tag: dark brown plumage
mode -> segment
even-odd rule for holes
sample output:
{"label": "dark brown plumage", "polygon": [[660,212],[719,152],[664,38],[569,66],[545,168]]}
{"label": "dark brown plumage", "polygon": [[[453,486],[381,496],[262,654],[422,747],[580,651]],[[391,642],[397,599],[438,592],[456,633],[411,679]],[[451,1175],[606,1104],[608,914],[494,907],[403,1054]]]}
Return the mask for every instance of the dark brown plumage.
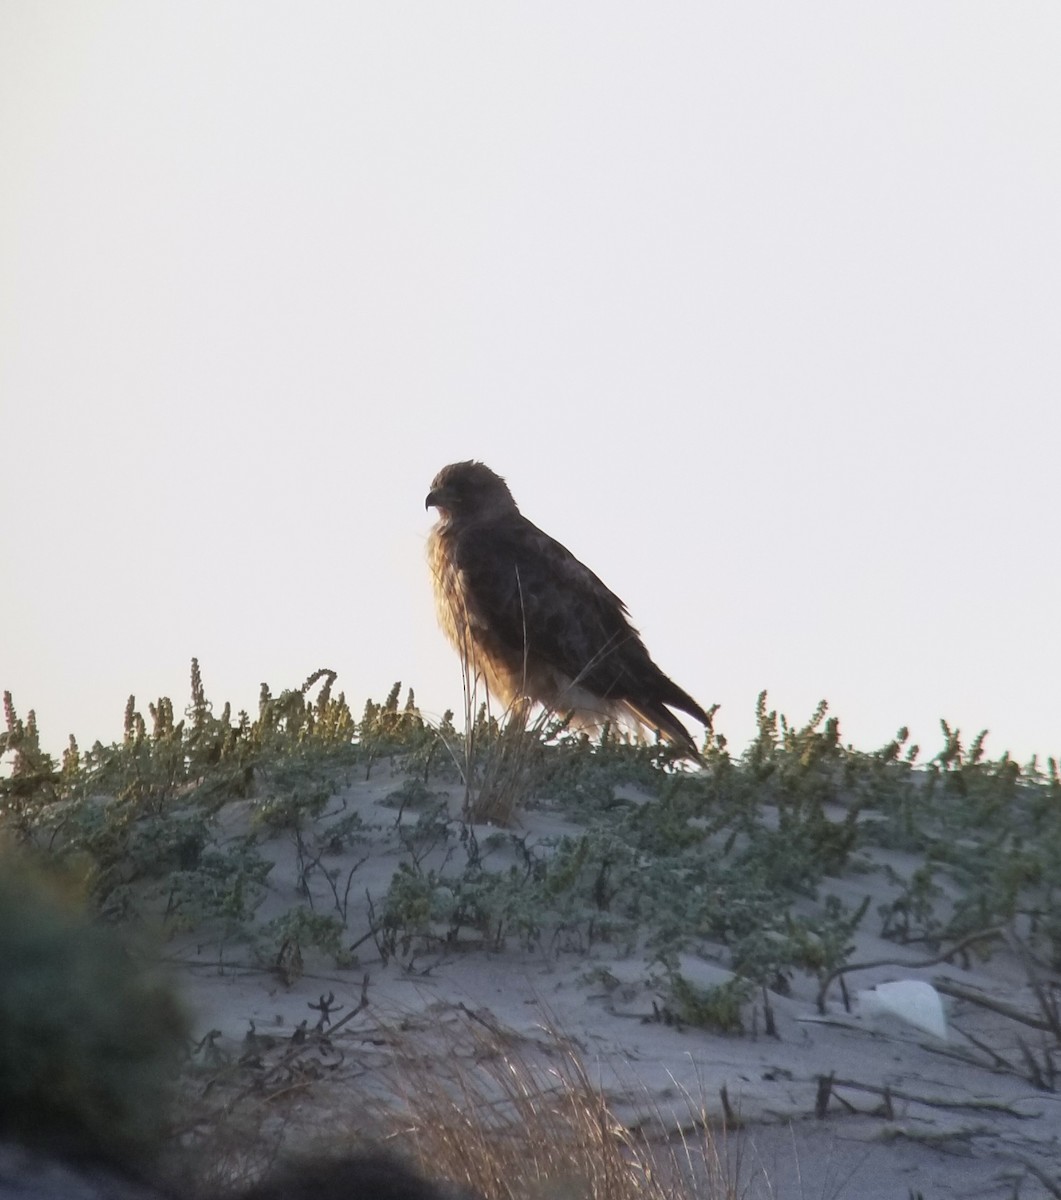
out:
{"label": "dark brown plumage", "polygon": [[694,740],[670,709],[675,707],[706,724],[709,718],[702,708],[656,666],[629,620],[625,604],[562,545],[522,516],[504,480],[481,462],[468,461],[445,466],[434,479],[424,505],[438,509],[440,519],[429,534],[428,549],[440,625],[471,671],[484,681],[491,695],[509,708],[526,698],[562,715],[570,713],[581,726],[598,727],[606,720],[625,717],[659,732],[691,756],[698,757]]}

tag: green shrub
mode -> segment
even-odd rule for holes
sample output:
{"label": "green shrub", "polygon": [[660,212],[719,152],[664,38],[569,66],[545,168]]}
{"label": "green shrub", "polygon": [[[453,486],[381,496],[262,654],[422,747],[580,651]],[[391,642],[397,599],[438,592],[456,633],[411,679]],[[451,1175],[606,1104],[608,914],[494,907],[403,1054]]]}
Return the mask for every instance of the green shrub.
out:
{"label": "green shrub", "polygon": [[170,1085],[184,1047],[187,1023],[173,992],[110,931],[91,922],[77,905],[25,864],[7,854],[0,866],[0,1134],[60,1154],[87,1155],[130,1165],[145,1161],[155,1154],[165,1130]]}

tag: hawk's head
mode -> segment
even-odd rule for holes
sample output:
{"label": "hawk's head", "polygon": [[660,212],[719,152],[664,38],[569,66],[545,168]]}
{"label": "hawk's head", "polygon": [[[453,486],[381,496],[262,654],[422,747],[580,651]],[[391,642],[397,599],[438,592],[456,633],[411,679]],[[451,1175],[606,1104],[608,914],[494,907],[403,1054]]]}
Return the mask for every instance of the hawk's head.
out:
{"label": "hawk's head", "polygon": [[447,465],[435,477],[425,501],[425,508],[435,506],[443,519],[498,516],[518,512],[518,508],[504,480],[483,463],[470,460]]}

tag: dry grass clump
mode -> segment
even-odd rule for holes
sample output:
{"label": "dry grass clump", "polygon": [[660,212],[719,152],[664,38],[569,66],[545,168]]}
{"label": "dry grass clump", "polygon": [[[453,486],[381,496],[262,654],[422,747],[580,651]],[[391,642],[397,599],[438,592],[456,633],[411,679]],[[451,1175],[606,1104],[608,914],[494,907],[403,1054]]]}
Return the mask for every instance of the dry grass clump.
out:
{"label": "dry grass clump", "polygon": [[[730,1162],[722,1135],[716,1142],[703,1101],[677,1089],[681,1114],[663,1113],[638,1081],[621,1088],[617,1103],[635,1108],[646,1118],[626,1126],[574,1043],[549,1025],[537,1039],[520,1036],[463,1007],[441,1015],[429,1029],[414,1020],[382,1025],[368,1017],[373,1043],[387,1046],[391,1065],[380,1064],[371,1082],[320,1069],[318,1049],[332,1040],[281,1049],[249,1083],[230,1067],[208,1075],[207,1095],[189,1104],[181,1140],[187,1152],[194,1145],[194,1164],[184,1160],[185,1194],[209,1196],[235,1192],[286,1163],[288,1172],[314,1162],[322,1168],[382,1145],[418,1164],[425,1177],[443,1186],[448,1194],[483,1200],[736,1200],[746,1194],[739,1156]],[[338,1050],[348,1034],[362,1044],[366,1029],[344,1031],[331,1048]]]}
{"label": "dry grass clump", "polygon": [[[429,1175],[449,1181],[487,1200],[732,1200],[744,1194],[739,1161],[729,1165],[710,1128],[703,1105],[687,1094],[688,1118],[681,1129],[654,1139],[644,1126],[630,1129],[617,1118],[600,1083],[596,1082],[576,1046],[553,1027],[546,1027],[540,1040],[528,1041],[466,1010],[458,1031],[448,1033],[442,1055],[436,1039],[399,1034],[395,1086],[402,1099],[402,1110],[388,1114],[397,1138],[409,1146]],[[653,1128],[664,1129],[669,1123],[644,1093]]]}
{"label": "dry grass clump", "polygon": [[543,744],[547,728],[554,719],[548,711],[540,711],[534,720],[530,720],[530,703],[521,701],[507,711],[500,724],[492,727],[488,717],[483,713],[473,727],[471,737],[466,739],[466,799],[463,816],[473,823],[489,823],[504,827],[509,827],[535,790],[543,758]]}
{"label": "dry grass clump", "polygon": [[489,695],[474,667],[470,652],[461,653],[464,711],[464,729],[461,745],[448,739],[446,726],[439,730],[463,779],[465,792],[462,817],[473,823],[489,823],[504,827],[511,825],[517,813],[533,793],[539,775],[547,729],[555,720],[555,715],[540,709],[533,721],[531,715],[534,705],[526,698],[515,701],[498,719],[491,712]]}

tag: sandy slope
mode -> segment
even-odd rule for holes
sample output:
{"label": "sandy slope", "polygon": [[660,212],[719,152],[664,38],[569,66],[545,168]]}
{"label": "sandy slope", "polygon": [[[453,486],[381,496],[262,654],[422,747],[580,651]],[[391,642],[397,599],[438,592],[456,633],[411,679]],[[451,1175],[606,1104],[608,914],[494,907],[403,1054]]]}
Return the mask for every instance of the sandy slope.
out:
{"label": "sandy slope", "polygon": [[[368,973],[368,1007],[335,1034],[316,1083],[299,1092],[298,1117],[307,1133],[323,1136],[356,1121],[363,1097],[386,1088],[393,1048],[379,1030],[400,1023],[437,1047],[440,1065],[455,1050],[447,1031],[477,1013],[532,1043],[543,1040],[542,1024],[553,1024],[575,1041],[613,1099],[614,1110],[627,1123],[689,1122],[688,1090],[721,1122],[723,1086],[742,1126],[727,1133],[727,1152],[740,1168],[750,1196],[879,1198],[1020,1197],[1027,1200],[1053,1195],[1046,1182],[1061,1178],[1061,1095],[1038,1090],[1027,1080],[996,1070],[959,1030],[1019,1061],[1018,1035],[1034,1046],[1039,1034],[976,1005],[948,1000],[951,1034],[945,1042],[896,1021],[868,1022],[845,1010],[834,986],[826,1015],[817,1013],[814,980],[797,976],[791,996],[772,998],[778,1036],[764,1035],[762,1013],[749,1014],[745,1036],[723,1036],[654,1019],[655,994],[644,958],[598,944],[587,950],[559,939],[532,953],[467,944],[383,964],[370,937],[359,945],[357,965],[340,971],[323,956],[305,955],[302,974],[289,984],[257,965],[246,947],[210,945],[185,937],[172,945],[202,1032],[221,1030],[214,1046],[233,1061],[247,1051],[248,1024],[277,1043],[264,1051],[264,1060],[281,1053],[300,1022],[319,1019],[311,1004],[334,991],[338,1019],[356,1005]],[[328,867],[342,872],[367,854],[351,890],[347,928],[353,943],[369,930],[366,891],[381,898],[401,856],[392,835],[397,811],[384,803],[402,779],[381,766],[369,781],[350,785],[328,807],[332,818],[357,810],[370,828],[368,842],[327,858]],[[947,964],[919,969],[880,967],[850,976],[851,993],[893,979],[953,980],[1033,1012],[1022,968],[1005,952],[964,968]],[[298,892],[294,842],[280,834],[266,845],[274,864],[260,920],[306,901]],[[881,873],[871,871],[830,882],[829,890],[854,903],[871,894],[871,913],[892,891]],[[858,962],[887,958],[917,961],[918,953],[872,936],[877,923],[866,920],[853,959]],[[576,829],[554,811],[526,812],[520,830],[531,841]],[[700,958],[682,964],[689,979],[709,984],[726,977],[723,969]],[[230,807],[223,819],[233,837],[246,827],[250,802]],[[820,1077],[832,1073],[835,1082],[824,1118],[814,1116]],[[334,911],[332,895],[318,874],[310,880],[317,911]],[[455,788],[451,811],[460,810]]]}

